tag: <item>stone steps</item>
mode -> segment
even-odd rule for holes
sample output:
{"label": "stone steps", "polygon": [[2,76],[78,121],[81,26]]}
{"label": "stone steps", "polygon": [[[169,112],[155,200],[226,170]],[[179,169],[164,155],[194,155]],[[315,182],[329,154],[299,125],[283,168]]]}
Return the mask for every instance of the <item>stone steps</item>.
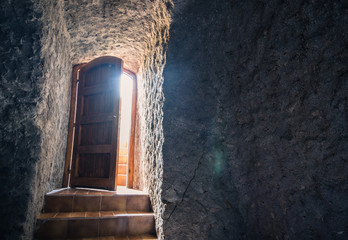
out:
{"label": "stone steps", "polygon": [[157,237],[153,235],[147,234],[143,234],[145,235],[129,236],[121,236],[123,237],[117,236],[105,236],[101,237],[83,238],[57,238],[53,240],[57,240],[94,240],[157,240]]}
{"label": "stone steps", "polygon": [[148,195],[142,194],[116,194],[116,192],[69,189],[45,195],[44,213],[40,214],[37,220],[37,230],[34,236],[38,239],[76,239],[80,238],[89,239],[156,239],[155,232],[155,225],[154,216]]}
{"label": "stone steps", "polygon": [[108,236],[92,238],[73,238],[67,240],[157,240],[157,238],[155,236],[146,234],[145,235],[131,236],[118,237],[116,236]]}
{"label": "stone steps", "polygon": [[92,211],[122,211],[131,210],[147,212],[151,210],[150,201],[148,195],[139,195],[141,194],[133,195],[128,194],[122,195],[106,192],[100,191],[104,194],[100,195],[101,194],[97,195],[98,192],[94,192],[90,195],[86,194],[54,194],[46,195],[45,198],[44,212],[69,212]]}
{"label": "stone steps", "polygon": [[74,219],[90,219],[111,218],[116,218],[126,216],[153,216],[155,215],[151,212],[131,211],[94,211],[90,212],[57,212],[43,213],[39,215],[38,220],[48,221],[49,220],[55,220]]}

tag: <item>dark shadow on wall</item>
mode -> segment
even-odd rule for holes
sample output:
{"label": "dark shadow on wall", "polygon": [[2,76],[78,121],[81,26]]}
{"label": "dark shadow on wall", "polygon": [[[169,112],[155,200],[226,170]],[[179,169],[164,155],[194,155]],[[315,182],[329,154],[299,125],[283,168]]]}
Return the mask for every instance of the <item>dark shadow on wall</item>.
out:
{"label": "dark shadow on wall", "polygon": [[35,69],[40,62],[40,55],[33,56],[33,51],[40,51],[39,45],[40,23],[38,20],[26,23],[27,20],[39,17],[33,8],[33,4],[28,1],[14,1],[13,3],[3,2],[0,11],[1,21],[1,32],[0,36],[1,48],[1,84],[0,129],[1,133],[0,142],[1,165],[0,169],[1,185],[1,214],[3,217],[1,221],[1,231],[3,239],[19,239],[25,230],[23,226],[26,219],[28,201],[30,194],[30,187],[28,183],[33,178],[34,172],[34,167],[39,158],[40,132],[34,121],[34,114],[36,107],[36,102],[41,91],[35,87],[35,83],[40,74],[40,69]]}
{"label": "dark shadow on wall", "polygon": [[62,180],[68,116],[71,66],[69,58],[69,43],[67,39],[65,24],[62,18],[62,2],[50,1],[41,1],[19,0],[17,1],[3,1],[0,10],[0,52],[0,71],[1,75],[0,92],[0,153],[1,165],[0,169],[1,183],[1,218],[0,230],[2,239],[31,239],[34,229],[36,217],[42,208],[44,194],[60,186]]}
{"label": "dark shadow on wall", "polygon": [[164,233],[167,239],[343,239],[348,236],[348,198],[347,143],[346,109],[348,88],[347,81],[347,61],[346,36],[347,28],[343,23],[346,9],[342,1],[285,1],[193,1],[174,15],[164,75],[165,79],[163,90],[165,97],[163,126],[165,141],[163,146],[164,176],[162,200],[167,204],[164,216]]}

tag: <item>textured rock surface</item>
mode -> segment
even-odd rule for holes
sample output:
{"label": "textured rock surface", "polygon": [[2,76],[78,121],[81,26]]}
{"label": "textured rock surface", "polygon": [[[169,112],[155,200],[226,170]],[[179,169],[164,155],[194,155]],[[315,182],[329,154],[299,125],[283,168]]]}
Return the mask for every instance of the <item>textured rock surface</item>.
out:
{"label": "textured rock surface", "polygon": [[162,74],[170,20],[168,10],[172,4],[168,1],[55,0],[8,0],[3,2],[0,11],[0,77],[0,142],[1,207],[2,214],[1,239],[30,239],[37,212],[41,209],[44,193],[60,186],[65,149],[71,64],[86,62],[102,55],[113,55],[124,59],[126,68],[139,72],[136,169],[135,186],[149,191],[156,216],[157,233],[160,239],[316,239],[345,239],[348,231],[347,180],[347,66],[347,7],[340,1],[217,1],[177,0],[170,39],[164,85]]}
{"label": "textured rock surface", "polygon": [[1,187],[1,209],[2,213],[1,234],[1,239],[31,239],[35,220],[38,213],[41,209],[43,197],[45,193],[61,185],[62,171],[66,140],[71,64],[69,60],[69,48],[68,37],[63,18],[62,2],[50,1],[7,1],[2,3],[1,10],[1,57],[0,64],[1,68],[0,109],[0,129],[1,179],[3,183]]}
{"label": "textured rock surface", "polygon": [[111,0],[95,0],[91,1],[79,0],[65,0],[66,17],[68,26],[68,30],[71,36],[72,52],[72,60],[74,64],[83,62],[87,62],[101,56],[110,55],[123,59],[126,68],[137,73],[144,60],[144,53],[153,31],[154,24],[158,19],[156,13],[159,2],[164,2],[157,0],[149,0],[137,1],[121,0],[117,1]]}
{"label": "textured rock surface", "polygon": [[148,191],[156,219],[156,230],[158,238],[163,240],[163,216],[164,206],[162,202],[161,197],[163,174],[163,169],[162,146],[164,141],[162,124],[163,118],[163,104],[164,98],[162,89],[163,81],[163,70],[166,59],[165,58],[166,47],[169,35],[170,16],[166,5],[164,1],[159,1],[156,10],[153,14],[156,21],[152,27],[151,40],[147,44],[141,69],[139,74],[138,89],[138,111],[137,115],[138,119],[136,127],[137,131],[137,136],[135,148],[136,153],[135,160],[135,168],[138,173],[135,182],[135,186]]}
{"label": "textured rock surface", "polygon": [[33,222],[41,211],[45,194],[53,189],[61,187],[62,179],[64,171],[65,155],[67,139],[69,110],[70,104],[70,93],[72,65],[70,59],[70,37],[67,31],[64,16],[63,2],[51,0],[42,2],[43,13],[42,18],[43,25],[41,43],[41,56],[43,64],[42,74],[43,80],[40,84],[40,97],[37,103],[37,111],[35,115],[36,124],[40,130],[41,137],[40,144],[41,151],[39,160],[35,166],[33,179],[31,181],[31,197],[28,205],[28,209],[26,227],[26,233],[28,237],[32,234],[34,225]]}
{"label": "textured rock surface", "polygon": [[1,188],[1,215],[4,216],[1,220],[0,229],[4,239],[20,239],[19,237],[24,231],[23,225],[26,220],[27,202],[30,196],[30,186],[27,184],[33,176],[33,169],[39,158],[40,152],[39,146],[40,142],[40,131],[34,120],[34,113],[37,109],[36,102],[39,97],[40,89],[36,88],[36,81],[41,78],[40,59],[40,30],[41,24],[37,19],[41,13],[34,11],[34,5],[29,1],[18,1],[14,2],[4,2],[0,10],[1,21],[1,32],[0,36],[1,48],[1,67],[0,112],[1,116],[0,129],[0,157],[1,161],[0,174],[0,178],[2,183]]}
{"label": "textured rock surface", "polygon": [[167,205],[164,215],[164,234],[167,239],[345,239],[348,235],[348,222],[347,115],[347,24],[347,9],[341,1],[244,1],[193,1],[185,5],[180,0],[181,12],[176,11],[171,28],[163,91],[165,96],[163,128],[165,140],[163,147],[163,202]]}
{"label": "textured rock surface", "polygon": [[[159,233],[161,236],[161,210],[160,191],[162,172],[161,157],[162,135],[162,112],[163,96],[161,92],[163,79],[161,75],[165,60],[164,49],[168,36],[169,24],[169,15],[167,11],[168,1],[110,1],[106,0],[90,1],[31,1],[7,1],[1,8],[1,75],[2,79],[0,96],[1,102],[1,157],[2,161],[1,176],[3,181],[7,183],[1,190],[3,215],[12,216],[10,221],[1,225],[4,239],[30,239],[37,214],[42,207],[42,200],[45,193],[60,186],[65,155],[71,72],[73,64],[85,62],[103,55],[111,55],[123,58],[126,67],[135,72],[142,69],[139,85],[139,93],[143,100],[138,103],[143,107],[138,118],[139,129],[137,143],[139,150],[136,161],[137,167],[135,186],[149,189],[156,213]],[[143,171],[144,168],[149,172],[145,175]]]}

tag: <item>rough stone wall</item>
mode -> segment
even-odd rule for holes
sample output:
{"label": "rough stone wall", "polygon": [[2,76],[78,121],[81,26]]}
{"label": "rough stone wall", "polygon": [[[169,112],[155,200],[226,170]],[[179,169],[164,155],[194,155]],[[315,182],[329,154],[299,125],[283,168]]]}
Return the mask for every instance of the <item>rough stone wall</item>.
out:
{"label": "rough stone wall", "polygon": [[30,187],[28,183],[32,178],[35,164],[39,158],[40,152],[39,146],[40,138],[40,132],[35,122],[34,113],[37,108],[36,103],[40,93],[40,90],[36,88],[36,80],[41,78],[40,59],[40,31],[41,23],[38,19],[40,16],[40,12],[34,11],[35,7],[31,1],[20,1],[4,2],[0,9],[1,23],[1,32],[0,36],[1,50],[1,59],[0,64],[1,68],[0,109],[1,116],[0,121],[0,153],[1,165],[0,169],[1,187],[1,215],[4,216],[1,220],[1,232],[4,239],[19,239],[24,231],[23,225],[26,220],[27,204],[30,193]]}
{"label": "rough stone wall", "polygon": [[138,98],[137,121],[136,127],[137,131],[137,138],[135,148],[136,155],[135,158],[135,167],[142,177],[135,181],[138,186],[148,192],[151,200],[152,205],[156,218],[156,230],[159,239],[163,239],[163,216],[164,206],[161,200],[161,191],[163,176],[163,169],[162,146],[164,140],[162,124],[163,116],[163,110],[162,112],[164,98],[162,89],[163,81],[163,69],[166,61],[165,57],[166,47],[169,35],[170,15],[168,7],[172,4],[166,1],[158,1],[156,9],[153,13],[156,20],[151,27],[151,36],[147,44],[144,55],[144,61],[138,76]]}
{"label": "rough stone wall", "polygon": [[68,30],[71,36],[72,52],[72,58],[73,64],[89,61],[101,56],[109,55],[121,58],[124,62],[126,68],[136,73],[144,60],[144,51],[151,36],[152,32],[152,24],[157,21],[155,12],[158,4],[162,0],[149,0],[137,1],[121,0],[117,1],[111,0],[65,0],[65,7]]}
{"label": "rough stone wall", "polygon": [[[134,157],[133,184],[133,188],[136,189],[143,190],[144,188],[144,169],[143,165],[142,158],[144,155],[144,151],[142,147],[142,142],[141,135],[142,137],[141,128],[142,130],[141,125],[144,120],[144,118],[140,118],[141,115],[139,106],[141,106],[142,102],[138,96],[137,100],[136,117],[135,128],[135,132],[134,153]],[[138,77],[138,83],[140,83],[140,79]]]}
{"label": "rough stone wall", "polygon": [[137,124],[140,130],[137,134],[137,144],[139,151],[137,155],[138,173],[136,177],[136,185],[149,191],[156,215],[158,234],[163,235],[161,217],[163,208],[160,190],[162,180],[162,160],[161,149],[163,140],[162,127],[162,106],[163,102],[162,85],[162,72],[165,61],[165,47],[168,36],[170,17],[167,9],[172,4],[167,1],[109,1],[105,0],[95,1],[59,1],[55,0],[43,1],[26,0],[28,1],[6,1],[1,8],[1,78],[2,76],[0,98],[3,103],[1,107],[1,178],[6,184],[1,190],[3,214],[12,218],[1,225],[3,239],[31,239],[35,224],[35,219],[42,207],[44,193],[61,186],[66,143],[70,87],[72,64],[86,62],[102,55],[111,55],[123,58],[126,67],[135,72],[141,69],[139,87],[139,114]]}
{"label": "rough stone wall", "polygon": [[69,46],[68,37],[63,18],[62,1],[25,1],[3,1],[1,8],[1,58],[0,62],[1,70],[1,86],[0,90],[1,108],[0,134],[1,174],[2,185],[1,190],[1,209],[2,213],[1,234],[1,239],[31,239],[36,217],[41,209],[44,194],[53,189],[61,186],[62,173],[65,151],[68,111],[71,64],[69,60]]}
{"label": "rough stone wall", "polygon": [[[28,205],[28,210],[27,218],[33,222],[40,211],[42,207],[45,194],[53,189],[61,187],[64,170],[70,103],[70,93],[72,65],[70,59],[70,37],[67,31],[66,24],[64,17],[63,1],[52,0],[48,1],[41,1],[43,12],[42,20],[43,24],[41,43],[41,56],[43,63],[43,80],[40,87],[40,95],[37,106],[38,108],[35,116],[37,125],[41,132],[40,148],[41,148],[40,158],[35,167],[34,178],[31,183],[31,198]],[[29,229],[26,232],[30,235],[34,229]],[[26,225],[32,227],[28,221]]]}
{"label": "rough stone wall", "polygon": [[165,97],[163,127],[165,141],[163,147],[163,182],[162,199],[166,206],[164,214],[164,236],[168,239],[347,239],[348,232],[347,106],[347,94],[348,90],[347,71],[347,6],[341,1],[257,1],[248,0],[224,1],[197,1],[181,5],[180,13],[176,10],[171,27],[163,89]]}

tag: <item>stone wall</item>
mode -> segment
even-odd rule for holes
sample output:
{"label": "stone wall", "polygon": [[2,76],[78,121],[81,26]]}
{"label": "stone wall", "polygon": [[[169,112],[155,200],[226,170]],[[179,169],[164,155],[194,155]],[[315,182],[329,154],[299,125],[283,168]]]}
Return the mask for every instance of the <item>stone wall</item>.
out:
{"label": "stone wall", "polygon": [[[70,37],[67,31],[66,24],[64,17],[63,1],[49,0],[51,1],[42,1],[43,14],[42,19],[43,25],[41,43],[41,56],[43,63],[43,80],[40,87],[40,97],[37,104],[36,123],[41,132],[40,148],[41,148],[40,158],[35,167],[34,178],[31,184],[32,189],[31,191],[32,195],[28,205],[28,215],[26,219],[35,220],[42,207],[44,194],[54,189],[61,187],[64,170],[70,103],[70,93],[72,65],[70,59]],[[29,228],[26,232],[30,234],[33,230]],[[34,227],[28,221],[27,226]]]}
{"label": "stone wall", "polygon": [[0,102],[0,177],[2,181],[0,205],[3,217],[0,226],[3,239],[31,239],[36,216],[41,209],[44,194],[61,184],[66,141],[72,64],[88,61],[102,55],[112,55],[123,58],[130,69],[139,72],[136,166],[135,186],[149,191],[156,218],[156,227],[159,238],[174,239],[347,239],[348,206],[346,202],[348,189],[347,150],[347,44],[346,5],[341,1],[255,1],[249,0],[221,1],[176,0],[163,86],[163,71],[170,19],[171,2],[163,0],[154,1],[68,0],[64,1],[50,0],[4,0],[0,9]]}
{"label": "stone wall", "polygon": [[1,179],[3,183],[1,190],[1,206],[2,214],[1,233],[2,239],[31,239],[36,218],[42,207],[44,194],[53,189],[61,186],[62,172],[64,160],[68,116],[71,64],[69,60],[69,41],[62,12],[62,1],[27,1],[7,1],[2,3],[1,10],[1,57],[0,64],[1,68],[0,109],[0,129]]}
{"label": "stone wall", "polygon": [[162,200],[166,207],[164,214],[164,234],[167,239],[346,239],[348,235],[347,225],[348,221],[347,116],[347,23],[347,8],[342,1],[254,1],[250,0],[222,1],[196,1],[185,4],[179,0],[180,11],[175,11],[171,27],[163,89],[165,95],[163,129],[165,140],[163,147],[163,175]]}
{"label": "stone wall", "polygon": [[140,1],[118,0],[92,0],[88,1],[84,0],[65,0],[65,17],[67,21],[68,30],[71,36],[72,54],[72,60],[73,64],[88,62],[98,57],[108,55],[117,57],[123,59],[125,68],[137,73],[144,60],[144,51],[152,34],[152,30],[153,23],[157,21],[156,13],[158,5],[163,0],[144,0]]}
{"label": "stone wall", "polygon": [[4,54],[1,55],[1,87],[0,98],[3,103],[1,107],[1,159],[7,159],[1,162],[1,177],[6,184],[1,190],[3,214],[12,218],[1,225],[4,239],[31,239],[35,224],[35,219],[42,207],[44,194],[60,186],[63,174],[66,143],[72,64],[85,62],[103,55],[112,55],[124,58],[125,66],[136,72],[140,67],[139,82],[139,99],[137,124],[139,128],[137,135],[137,148],[135,186],[149,191],[156,215],[157,230],[162,237],[162,227],[161,216],[163,208],[160,191],[162,179],[162,160],[161,149],[163,141],[162,124],[162,108],[163,102],[162,85],[163,81],[162,72],[165,61],[165,48],[168,37],[170,17],[167,8],[171,6],[170,2],[161,0],[137,2],[121,1],[58,1],[8,1],[1,7],[1,49]]}
{"label": "stone wall", "polygon": [[163,110],[162,112],[164,98],[162,89],[163,81],[163,69],[166,61],[165,54],[169,34],[170,16],[168,7],[172,5],[166,1],[158,1],[156,9],[153,13],[155,21],[151,27],[152,31],[144,53],[144,61],[138,76],[138,101],[136,129],[135,156],[135,176],[134,187],[142,189],[148,192],[149,194],[156,219],[156,229],[159,239],[163,238],[163,216],[164,207],[161,198],[161,189],[163,177],[163,169],[162,146],[164,140],[162,124],[163,116]]}

